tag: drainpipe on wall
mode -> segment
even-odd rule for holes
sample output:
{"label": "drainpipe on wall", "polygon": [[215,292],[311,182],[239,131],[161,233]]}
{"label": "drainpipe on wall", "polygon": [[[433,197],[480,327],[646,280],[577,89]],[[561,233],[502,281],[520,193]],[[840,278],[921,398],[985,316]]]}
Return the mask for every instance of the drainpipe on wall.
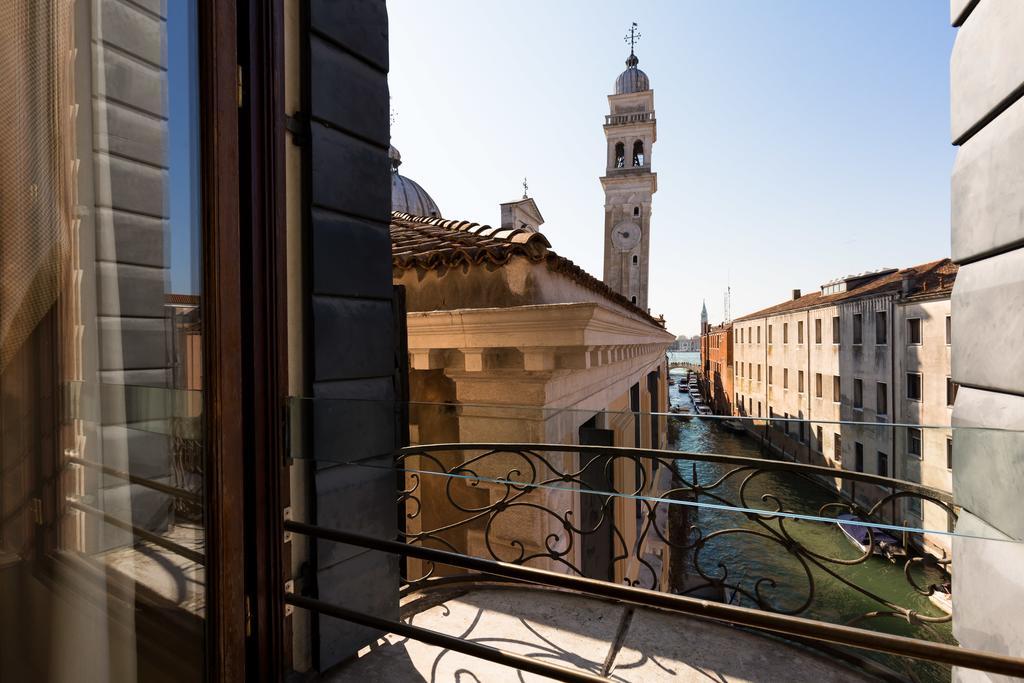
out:
{"label": "drainpipe on wall", "polygon": [[806,446],[807,454],[807,461],[810,465],[812,456],[811,445],[812,434],[810,433],[811,421],[811,388],[810,386],[813,375],[813,370],[811,366],[811,343],[810,341],[811,331],[809,323],[809,309],[805,313],[805,327],[804,336],[807,359],[806,365],[807,369],[807,375],[805,379],[805,383],[807,407],[807,425],[808,429]]}

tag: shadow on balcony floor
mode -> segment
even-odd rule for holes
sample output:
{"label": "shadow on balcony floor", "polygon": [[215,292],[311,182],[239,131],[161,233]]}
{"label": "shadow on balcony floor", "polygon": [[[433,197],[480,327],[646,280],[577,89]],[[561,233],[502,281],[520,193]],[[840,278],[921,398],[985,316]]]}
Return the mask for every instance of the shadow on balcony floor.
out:
{"label": "shadow on balcony floor", "polygon": [[[635,682],[778,681],[815,683],[876,680],[837,661],[803,647],[712,622],[541,588],[482,584],[477,588],[434,588],[411,594],[403,602],[403,620],[421,627],[570,668],[608,676],[611,680]],[[489,683],[496,681],[537,681],[549,679],[390,634],[352,660],[325,674],[321,681],[342,682],[411,681]]]}

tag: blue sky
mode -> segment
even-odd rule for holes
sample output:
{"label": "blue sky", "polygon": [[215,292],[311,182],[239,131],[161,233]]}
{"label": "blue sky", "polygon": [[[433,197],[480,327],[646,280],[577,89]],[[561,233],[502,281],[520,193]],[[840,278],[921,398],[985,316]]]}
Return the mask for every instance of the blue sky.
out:
{"label": "blue sky", "polygon": [[652,209],[651,312],[664,314],[675,334],[696,334],[703,299],[714,322],[722,317],[725,286],[731,284],[733,317],[785,300],[794,287],[809,291],[834,277],[884,266],[909,266],[949,255],[949,179],[954,153],[949,134],[948,60],[955,32],[948,24],[948,3],[937,0],[868,1],[742,0],[637,2],[569,1],[390,0],[391,102],[397,114],[391,138],[403,155],[402,172],[425,186],[447,217],[496,224],[501,202],[519,198],[524,175],[547,223],[541,228],[556,250],[600,278],[603,246],[603,197],[598,179],[604,172],[605,144],[602,127],[609,92],[629,52],[622,39],[631,21],[637,21],[642,37],[636,52],[654,90],[659,134],[651,156],[659,186]]}

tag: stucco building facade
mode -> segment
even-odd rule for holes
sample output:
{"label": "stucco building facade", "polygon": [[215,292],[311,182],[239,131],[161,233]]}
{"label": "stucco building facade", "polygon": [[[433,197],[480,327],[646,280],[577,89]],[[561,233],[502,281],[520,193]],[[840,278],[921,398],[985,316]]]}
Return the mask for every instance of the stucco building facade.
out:
{"label": "stucco building facade", "polygon": [[730,415],[740,408],[734,405],[734,384],[733,339],[731,322],[716,326],[706,326],[701,337],[701,367],[707,399],[713,411],[720,415]]}
{"label": "stucco building facade", "polygon": [[[891,269],[841,278],[821,285],[820,290],[803,296],[797,289],[790,300],[733,321],[735,414],[771,419],[770,446],[799,461],[898,478],[946,490],[951,490],[951,429],[938,427],[950,425],[952,401],[957,389],[950,379],[950,296],[957,271],[956,265],[946,259],[901,270]],[[949,530],[948,513],[936,506],[914,502],[889,506],[882,513],[892,521],[939,531]],[[849,487],[846,493],[864,506],[874,504],[883,493],[873,487]],[[925,534],[923,542],[939,555],[950,550],[949,539],[937,534]]]}

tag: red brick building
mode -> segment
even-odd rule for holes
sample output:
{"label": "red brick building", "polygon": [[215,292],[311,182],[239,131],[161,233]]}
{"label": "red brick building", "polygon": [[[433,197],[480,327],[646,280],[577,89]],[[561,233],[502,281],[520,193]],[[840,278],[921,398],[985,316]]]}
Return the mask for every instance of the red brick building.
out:
{"label": "red brick building", "polygon": [[704,390],[710,406],[716,414],[733,415],[733,346],[732,323],[725,323],[717,326],[704,326],[701,337],[701,366],[705,385]]}

